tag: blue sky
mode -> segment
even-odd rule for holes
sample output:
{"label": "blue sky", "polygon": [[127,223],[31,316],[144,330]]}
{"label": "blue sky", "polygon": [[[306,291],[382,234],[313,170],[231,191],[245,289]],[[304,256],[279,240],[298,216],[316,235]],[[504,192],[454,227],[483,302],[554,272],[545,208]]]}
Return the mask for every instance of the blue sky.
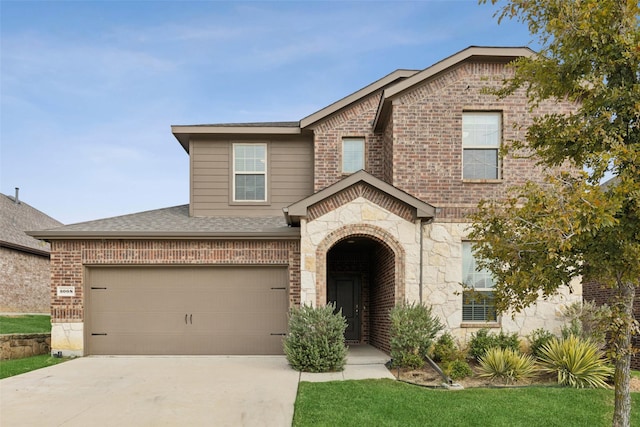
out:
{"label": "blue sky", "polygon": [[498,26],[493,5],[478,5],[475,0],[343,2],[99,1],[0,1],[0,192],[10,195],[20,186],[20,199],[66,224],[188,203],[188,156],[171,133],[170,125],[263,121],[297,121],[399,68],[422,69],[469,46],[535,46],[524,24],[505,20]]}

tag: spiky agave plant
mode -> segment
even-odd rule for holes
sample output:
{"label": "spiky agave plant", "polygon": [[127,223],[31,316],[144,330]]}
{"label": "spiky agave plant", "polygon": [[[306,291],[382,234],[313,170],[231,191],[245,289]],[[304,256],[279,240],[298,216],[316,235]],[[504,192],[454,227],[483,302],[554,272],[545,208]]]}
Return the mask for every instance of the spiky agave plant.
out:
{"label": "spiky agave plant", "polygon": [[513,349],[504,349],[496,347],[487,350],[484,356],[480,358],[479,362],[481,372],[479,376],[493,379],[501,379],[507,382],[515,382],[533,377],[537,368],[533,357],[521,354]]}
{"label": "spiky agave plant", "polygon": [[606,380],[613,374],[614,370],[605,358],[603,353],[594,342],[571,335],[563,339],[554,338],[541,348],[539,361],[544,371],[557,374],[559,384],[576,388],[607,388]]}

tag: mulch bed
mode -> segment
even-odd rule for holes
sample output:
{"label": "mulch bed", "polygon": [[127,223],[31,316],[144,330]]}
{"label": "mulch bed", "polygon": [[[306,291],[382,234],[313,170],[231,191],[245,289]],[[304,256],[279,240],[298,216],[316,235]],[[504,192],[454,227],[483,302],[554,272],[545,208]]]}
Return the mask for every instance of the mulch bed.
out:
{"label": "mulch bed", "polygon": [[[536,385],[543,386],[552,386],[557,384],[557,378],[554,374],[537,376],[530,380],[507,383],[503,381],[492,380],[478,376],[479,370],[477,364],[469,364],[474,372],[473,376],[457,380],[454,380],[454,384],[458,384],[464,388],[477,388],[482,387],[486,388],[493,387],[519,387]],[[399,380],[405,382],[431,388],[444,388],[444,380],[438,373],[427,364],[421,369],[407,369],[389,368],[390,372]],[[640,379],[631,377],[630,388],[632,392],[640,392]]]}

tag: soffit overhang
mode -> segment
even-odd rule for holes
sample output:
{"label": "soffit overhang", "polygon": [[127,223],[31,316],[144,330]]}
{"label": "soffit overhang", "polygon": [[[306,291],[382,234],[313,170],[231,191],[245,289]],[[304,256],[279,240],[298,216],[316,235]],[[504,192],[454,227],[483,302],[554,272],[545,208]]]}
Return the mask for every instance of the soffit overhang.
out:
{"label": "soffit overhang", "polygon": [[381,132],[391,113],[393,101],[408,91],[412,90],[416,86],[422,84],[440,74],[467,61],[476,61],[508,63],[520,57],[532,57],[536,52],[527,47],[484,47],[472,46],[444,59],[431,66],[396,84],[385,89],[383,92],[373,124],[373,128],[375,132]]}
{"label": "soffit overhang", "polygon": [[189,141],[194,137],[206,135],[210,135],[218,137],[246,137],[257,136],[261,137],[268,136],[283,136],[300,135],[304,133],[300,127],[298,122],[283,122],[283,124],[255,123],[256,124],[232,124],[210,125],[172,125],[171,129],[174,136],[180,143],[187,153],[189,153]]}
{"label": "soffit overhang", "polygon": [[415,217],[422,220],[429,220],[434,218],[436,213],[436,208],[385,182],[377,178],[363,170],[361,170],[329,186],[322,190],[283,209],[287,222],[291,226],[298,226],[301,218],[307,218],[311,207],[347,189],[360,183],[365,183],[388,196],[401,202],[414,209]]}

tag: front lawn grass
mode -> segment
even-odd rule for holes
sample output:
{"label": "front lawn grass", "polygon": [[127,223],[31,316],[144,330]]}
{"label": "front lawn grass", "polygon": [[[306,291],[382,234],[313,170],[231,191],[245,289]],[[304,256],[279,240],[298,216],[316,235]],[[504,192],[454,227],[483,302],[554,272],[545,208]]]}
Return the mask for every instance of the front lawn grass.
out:
{"label": "front lawn grass", "polygon": [[6,378],[49,366],[55,365],[70,359],[60,358],[56,358],[46,354],[45,355],[41,355],[18,359],[10,360],[4,360],[0,361],[0,379]]}
{"label": "front lawn grass", "polygon": [[0,316],[0,334],[27,333],[51,333],[51,323],[49,315],[17,315],[15,316]]}
{"label": "front lawn grass", "polygon": [[[575,389],[556,387],[480,388],[455,391],[429,389],[391,380],[364,380],[360,381],[340,381],[320,383],[300,382],[294,416],[294,426],[483,426],[545,426],[610,426],[613,410],[613,391],[598,389]],[[632,425],[640,426],[640,420],[636,420],[640,409],[640,393],[632,393]]]}

